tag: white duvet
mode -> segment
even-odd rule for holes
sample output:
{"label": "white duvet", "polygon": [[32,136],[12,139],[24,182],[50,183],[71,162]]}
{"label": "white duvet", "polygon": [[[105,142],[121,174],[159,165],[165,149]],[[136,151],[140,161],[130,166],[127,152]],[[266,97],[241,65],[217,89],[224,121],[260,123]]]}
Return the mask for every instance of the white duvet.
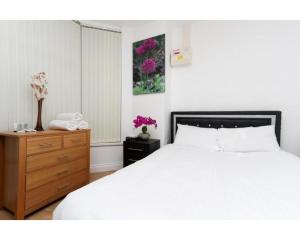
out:
{"label": "white duvet", "polygon": [[296,219],[300,219],[300,159],[293,155],[283,151],[273,152],[248,153],[210,152],[195,148],[172,145],[167,145],[146,158],[109,176],[103,178],[69,194],[56,208],[53,215],[53,219]]}

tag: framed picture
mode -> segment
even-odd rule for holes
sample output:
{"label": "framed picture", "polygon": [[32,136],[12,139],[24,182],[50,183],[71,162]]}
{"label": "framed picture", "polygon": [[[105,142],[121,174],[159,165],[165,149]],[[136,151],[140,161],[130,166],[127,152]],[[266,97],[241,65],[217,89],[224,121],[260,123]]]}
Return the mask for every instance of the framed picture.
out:
{"label": "framed picture", "polygon": [[140,41],[133,43],[133,94],[136,95],[145,94],[160,93],[165,92],[165,34],[153,37]]}

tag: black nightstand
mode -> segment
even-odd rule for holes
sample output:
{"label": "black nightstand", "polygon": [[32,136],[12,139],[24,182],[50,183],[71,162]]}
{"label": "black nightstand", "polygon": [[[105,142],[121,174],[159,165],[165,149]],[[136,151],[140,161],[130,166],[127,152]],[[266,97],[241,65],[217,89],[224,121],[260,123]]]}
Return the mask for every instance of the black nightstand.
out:
{"label": "black nightstand", "polygon": [[125,167],[139,160],[144,158],[155,151],[160,148],[160,140],[156,139],[150,139],[145,141],[143,140],[128,140],[123,142],[123,166]]}

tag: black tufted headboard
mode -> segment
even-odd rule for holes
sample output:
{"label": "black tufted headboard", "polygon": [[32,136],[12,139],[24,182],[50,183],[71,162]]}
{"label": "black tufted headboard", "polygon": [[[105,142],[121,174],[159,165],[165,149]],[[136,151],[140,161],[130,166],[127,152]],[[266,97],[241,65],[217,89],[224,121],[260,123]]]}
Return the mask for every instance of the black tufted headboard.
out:
{"label": "black tufted headboard", "polygon": [[177,123],[181,124],[201,127],[212,128],[225,128],[246,127],[253,126],[255,127],[260,126],[271,125],[275,125],[275,132],[279,145],[280,143],[281,119],[281,111],[199,111],[194,111],[190,112],[186,111],[181,112],[171,112],[171,143],[175,142],[174,141],[177,129]]}

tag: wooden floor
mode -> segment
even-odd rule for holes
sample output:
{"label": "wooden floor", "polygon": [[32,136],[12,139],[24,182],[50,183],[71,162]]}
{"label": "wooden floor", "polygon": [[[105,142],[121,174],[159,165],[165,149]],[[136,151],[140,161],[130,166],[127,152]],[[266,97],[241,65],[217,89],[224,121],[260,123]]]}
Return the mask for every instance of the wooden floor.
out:
{"label": "wooden floor", "polygon": [[[53,203],[26,217],[26,220],[51,220],[52,218],[52,213],[56,207],[62,200],[59,200]],[[102,172],[100,173],[92,173],[90,176],[90,182],[92,182],[94,181],[110,174],[114,172]],[[0,210],[0,220],[13,220],[14,218],[14,216],[9,212],[5,210]]]}

